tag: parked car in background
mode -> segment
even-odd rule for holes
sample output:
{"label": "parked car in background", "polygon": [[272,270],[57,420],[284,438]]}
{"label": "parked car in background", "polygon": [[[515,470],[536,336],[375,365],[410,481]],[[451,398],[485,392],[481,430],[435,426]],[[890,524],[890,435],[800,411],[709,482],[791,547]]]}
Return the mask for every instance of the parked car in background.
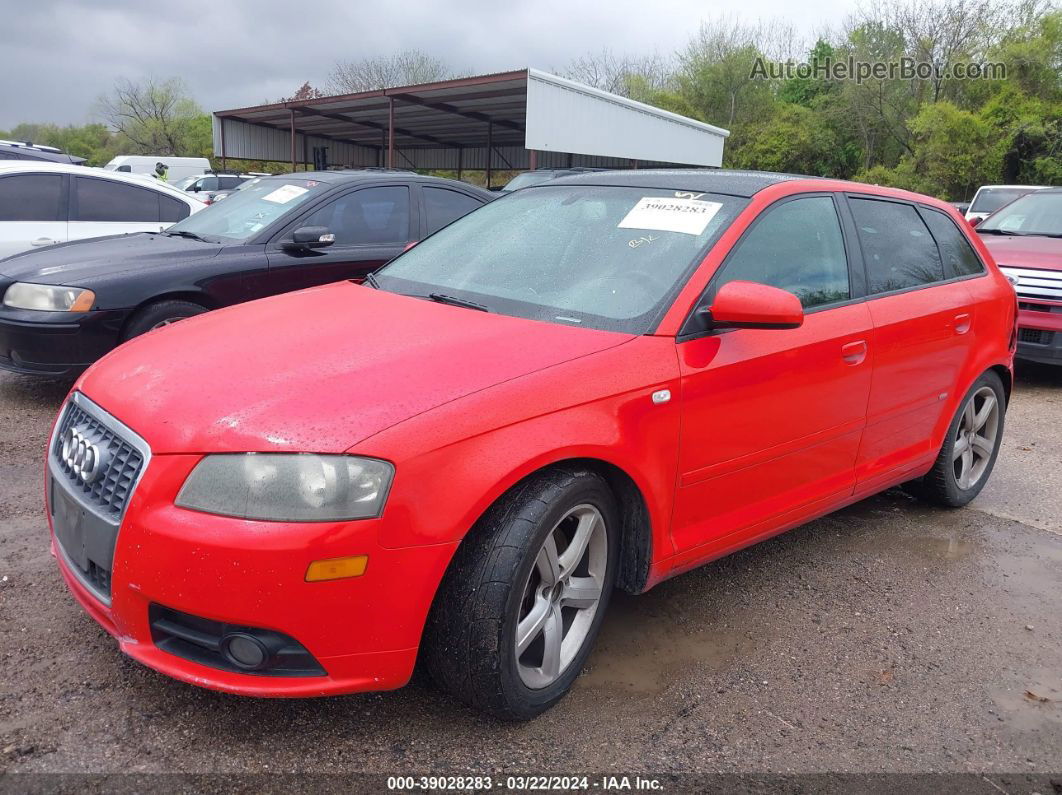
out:
{"label": "parked car in background", "polygon": [[107,170],[153,176],[157,164],[162,161],[167,167],[167,181],[173,183],[190,176],[201,176],[211,171],[210,161],[204,157],[142,156],[136,156],[129,155],[115,157],[103,167]]}
{"label": "parked car in background", "polygon": [[175,187],[194,194],[202,201],[208,205],[219,199],[227,196],[249,181],[259,177],[272,175],[264,173],[229,174],[212,173],[207,175],[187,177],[176,183]]}
{"label": "parked car in background", "polygon": [[157,327],[213,309],[266,296],[342,280],[360,280],[421,238],[490,201],[495,195],[464,183],[407,173],[327,172],[267,177],[218,204],[207,208],[186,192],[159,186],[204,209],[167,230],[62,245],[0,261],[0,367],[27,373],[66,375],[76,373],[122,342]]}
{"label": "parked car in background", "polygon": [[34,161],[0,162],[0,259],[27,250],[81,239],[135,232],[158,232],[205,207],[189,194],[144,177],[110,172],[99,169]]}
{"label": "parked car in background", "polygon": [[538,169],[522,173],[513,178],[499,190],[503,192],[510,192],[522,188],[543,183],[561,177],[590,172],[603,171],[608,169],[585,167],[570,167],[566,168],[552,168]]}
{"label": "parked car in background", "polygon": [[959,213],[965,216],[970,207],[970,202],[951,202],[952,206],[954,206]]}
{"label": "parked car in background", "polygon": [[1062,188],[1037,190],[1017,199],[989,217],[976,228],[978,233],[1002,270],[1014,283],[1019,302],[1017,354],[1019,358],[1062,366]]}
{"label": "parked car in background", "polygon": [[23,160],[52,162],[77,165],[84,163],[86,159],[81,157],[69,154],[55,147],[16,141],[0,140],[0,162],[14,160]]}
{"label": "parked car in background", "polygon": [[[897,484],[941,506],[958,507],[975,498],[990,476],[1002,439],[1013,355],[1014,293],[980,242],[951,206],[929,197],[868,185],[774,174],[688,170],[590,173],[522,189],[466,216],[402,254],[361,287],[347,282],[258,301],[177,324],[133,341],[95,365],[77,382],[59,417],[47,450],[47,507],[59,569],[74,596],[131,657],[184,682],[249,696],[313,696],[402,687],[419,659],[440,686],[478,709],[509,720],[530,718],[560,701],[584,667],[615,587],[632,593]],[[262,182],[292,202],[312,188],[291,176]],[[243,191],[192,220],[212,221],[246,200]],[[297,221],[323,228],[335,207]]]}
{"label": "parked car in background", "polygon": [[988,185],[979,187],[965,214],[966,220],[971,222],[975,225],[994,212],[1014,200],[1030,192],[1043,189],[1043,186],[995,185]]}

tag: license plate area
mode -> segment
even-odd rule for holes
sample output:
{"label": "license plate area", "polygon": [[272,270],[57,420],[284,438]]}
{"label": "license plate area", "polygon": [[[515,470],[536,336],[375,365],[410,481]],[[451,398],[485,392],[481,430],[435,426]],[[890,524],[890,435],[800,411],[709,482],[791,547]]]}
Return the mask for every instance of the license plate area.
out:
{"label": "license plate area", "polygon": [[111,571],[118,526],[104,519],[83,505],[63,487],[62,481],[51,472],[49,478],[49,501],[53,528],[57,544],[68,567],[78,580],[102,602],[109,605],[110,599]]}

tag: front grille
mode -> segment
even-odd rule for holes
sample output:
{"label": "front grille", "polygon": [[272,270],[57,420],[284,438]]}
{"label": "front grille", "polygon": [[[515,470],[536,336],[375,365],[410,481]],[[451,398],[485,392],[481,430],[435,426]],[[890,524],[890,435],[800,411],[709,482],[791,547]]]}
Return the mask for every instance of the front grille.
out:
{"label": "front grille", "polygon": [[[76,403],[70,402],[55,436],[51,452],[54,461],[59,471],[66,475],[68,490],[109,518],[118,519],[123,513],[144,462],[144,455],[109,426]],[[104,468],[91,484],[86,484],[62,458],[63,437],[72,427],[95,442],[105,459]]]}
{"label": "front grille", "polygon": [[1052,342],[1054,332],[1028,328],[1019,328],[1019,341],[1039,345],[1048,345]]}
{"label": "front grille", "polygon": [[[326,672],[308,650],[292,637],[275,631],[218,622],[178,611],[152,603],[149,607],[149,620],[153,641],[158,648],[166,652],[208,667],[230,672],[266,676],[296,677],[327,676]],[[223,639],[234,632],[254,636],[271,650],[269,660],[258,670],[247,670],[232,663],[223,652]]]}
{"label": "front grille", "polygon": [[1062,301],[1062,271],[1001,266],[1001,270],[1009,277],[1017,277],[1018,281],[1015,290],[1019,298],[1026,301],[1038,302],[1047,301]]}

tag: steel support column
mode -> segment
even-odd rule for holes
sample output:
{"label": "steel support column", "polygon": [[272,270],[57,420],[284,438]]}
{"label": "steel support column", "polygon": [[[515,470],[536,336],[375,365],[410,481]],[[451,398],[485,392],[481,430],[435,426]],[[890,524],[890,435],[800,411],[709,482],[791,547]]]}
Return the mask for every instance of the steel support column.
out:
{"label": "steel support column", "polygon": [[294,109],[290,109],[290,151],[291,169],[293,173],[296,169],[296,128],[295,119],[296,115]]}
{"label": "steel support column", "polygon": [[387,168],[394,168],[395,121],[394,114],[394,101],[393,97],[388,97],[388,120],[387,161]]}
{"label": "steel support column", "polygon": [[487,140],[487,154],[486,167],[486,187],[489,191],[491,187],[491,166],[493,158],[493,122],[488,121]]}
{"label": "steel support column", "polygon": [[537,169],[537,150],[531,149],[529,152],[529,170],[533,171]]}
{"label": "steel support column", "polygon": [[225,142],[225,132],[224,117],[218,117],[220,135],[221,153],[220,160],[221,158],[222,171],[227,170],[227,164]]}

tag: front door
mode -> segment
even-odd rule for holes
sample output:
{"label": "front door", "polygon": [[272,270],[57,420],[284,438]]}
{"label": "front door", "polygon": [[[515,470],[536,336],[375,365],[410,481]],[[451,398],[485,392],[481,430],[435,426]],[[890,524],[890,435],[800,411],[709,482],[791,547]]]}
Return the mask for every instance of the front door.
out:
{"label": "front door", "polygon": [[[405,185],[387,185],[361,188],[347,192],[308,213],[285,229],[269,247],[268,261],[269,269],[256,288],[259,297],[350,279],[360,280],[399,254],[414,237],[416,218],[411,210],[410,189]],[[280,245],[295,229],[308,226],[325,227],[335,236],[335,242],[327,248],[307,251],[286,251]]]}
{"label": "front door", "polygon": [[702,547],[711,555],[710,545],[727,546],[785,524],[785,518],[848,498],[854,487],[854,468],[871,382],[871,321],[868,308],[859,298],[860,282],[854,288],[834,197],[826,193],[790,198],[770,206],[735,245],[709,288],[709,295],[730,280],[743,280],[769,284],[795,293],[807,312],[802,327],[793,330],[743,329],[719,332],[679,344],[682,385],[682,427],[679,480],[673,523],[674,542],[678,551]]}

